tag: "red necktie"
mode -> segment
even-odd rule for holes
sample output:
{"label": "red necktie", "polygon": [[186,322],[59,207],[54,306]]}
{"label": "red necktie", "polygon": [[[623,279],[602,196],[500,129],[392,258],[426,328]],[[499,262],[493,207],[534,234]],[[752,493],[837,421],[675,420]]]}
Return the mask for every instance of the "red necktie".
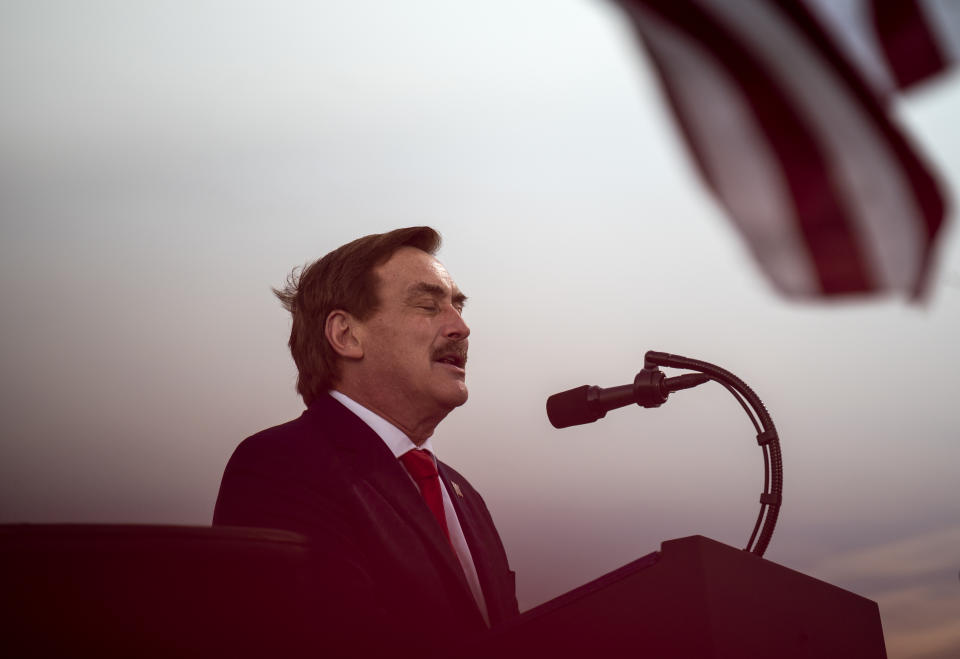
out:
{"label": "red necktie", "polygon": [[441,491],[441,485],[437,468],[432,455],[427,450],[414,449],[402,455],[400,459],[406,469],[416,482],[429,509],[438,522],[448,540],[450,539],[445,517]]}

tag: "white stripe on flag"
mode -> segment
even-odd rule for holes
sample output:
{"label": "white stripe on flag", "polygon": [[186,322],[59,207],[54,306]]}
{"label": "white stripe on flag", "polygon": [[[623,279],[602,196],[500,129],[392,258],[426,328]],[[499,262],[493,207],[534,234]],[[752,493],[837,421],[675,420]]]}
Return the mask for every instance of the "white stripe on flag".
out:
{"label": "white stripe on flag", "polygon": [[937,47],[943,57],[952,63],[960,62],[960,3],[955,0],[920,0],[919,4],[927,18],[927,22],[935,38]]}
{"label": "white stripe on flag", "polygon": [[896,91],[896,85],[879,42],[870,13],[871,9],[869,0],[803,0],[812,12],[821,22],[825,30],[861,74],[880,99],[886,99]]}

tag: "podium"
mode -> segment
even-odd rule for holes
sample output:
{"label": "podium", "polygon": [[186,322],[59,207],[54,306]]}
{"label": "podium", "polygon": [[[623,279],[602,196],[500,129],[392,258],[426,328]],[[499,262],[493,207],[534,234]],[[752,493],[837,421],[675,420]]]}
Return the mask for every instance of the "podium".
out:
{"label": "podium", "polygon": [[882,659],[886,656],[878,607],[873,601],[700,535],[662,542],[661,551],[653,553],[522,614],[517,620],[490,633],[479,654],[488,657],[594,657],[601,658],[651,657],[661,659],[704,659],[795,658]]}

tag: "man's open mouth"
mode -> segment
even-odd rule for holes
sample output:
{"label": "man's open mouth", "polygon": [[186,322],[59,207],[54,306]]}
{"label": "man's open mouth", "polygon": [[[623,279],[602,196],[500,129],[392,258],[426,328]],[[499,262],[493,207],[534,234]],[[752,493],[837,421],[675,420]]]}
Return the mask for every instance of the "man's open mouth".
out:
{"label": "man's open mouth", "polygon": [[436,358],[435,361],[457,367],[463,369],[466,363],[466,356],[456,353],[446,353]]}

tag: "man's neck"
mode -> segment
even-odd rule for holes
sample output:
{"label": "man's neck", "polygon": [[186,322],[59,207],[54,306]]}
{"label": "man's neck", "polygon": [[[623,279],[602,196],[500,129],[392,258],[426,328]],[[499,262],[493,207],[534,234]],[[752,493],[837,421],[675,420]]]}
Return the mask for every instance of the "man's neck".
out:
{"label": "man's neck", "polygon": [[354,401],[388,421],[407,435],[414,444],[420,446],[433,434],[436,427],[447,415],[448,411],[432,416],[422,413],[418,414],[416,410],[398,405],[392,405],[385,401],[380,401],[345,383],[341,383],[333,388],[344,394]]}

